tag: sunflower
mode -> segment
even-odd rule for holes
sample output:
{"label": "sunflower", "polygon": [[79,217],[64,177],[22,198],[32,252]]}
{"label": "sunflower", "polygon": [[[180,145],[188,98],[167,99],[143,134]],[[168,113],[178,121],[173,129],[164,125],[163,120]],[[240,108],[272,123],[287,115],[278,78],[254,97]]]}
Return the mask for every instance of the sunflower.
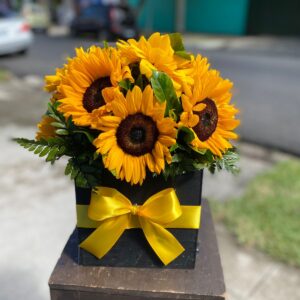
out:
{"label": "sunflower", "polygon": [[172,79],[174,87],[178,96],[187,88],[193,84],[193,80],[191,76],[192,69],[189,61],[178,56],[174,52],[169,35],[162,35],[159,33],[155,33],[150,36],[148,40],[143,36],[137,41],[133,39],[129,39],[128,41],[121,41],[117,42],[117,46],[120,51],[120,55],[125,65],[130,65],[132,70],[138,69],[139,72],[133,72],[138,74],[140,73],[146,76],[147,80],[151,78],[153,70],[157,70],[165,73]]}
{"label": "sunflower", "polygon": [[[125,78],[132,79],[129,67],[122,67],[117,50],[113,48],[108,48],[102,49],[93,45],[86,53],[82,48],[76,49],[76,57],[69,60],[65,68],[65,72],[58,71],[56,75],[60,81],[57,89],[62,96],[59,100],[60,104],[58,110],[67,118],[71,116],[75,125],[80,126],[93,126],[93,122],[97,122],[99,116],[105,114],[110,110],[109,103],[115,96],[115,94],[120,93],[118,83]],[[56,84],[55,77],[49,79],[53,86]],[[51,83],[47,87],[51,89]]]}
{"label": "sunflower", "polygon": [[172,159],[169,151],[169,147],[175,144],[176,130],[175,128],[176,124],[173,119],[164,117],[165,109],[165,105],[157,102],[153,96],[153,91],[149,84],[143,91],[136,85],[132,91],[127,91],[126,98],[120,93],[115,100],[111,102],[112,112],[112,116],[104,116],[101,118],[102,124],[100,129],[103,131],[94,141],[98,153],[102,154],[105,167],[115,174],[116,178],[129,182],[132,184],[142,183],[146,176],[146,167],[152,172],[159,174],[165,167],[165,161],[170,164]]}
{"label": "sunflower", "polygon": [[61,68],[56,68],[56,74],[52,75],[46,75],[44,79],[45,83],[44,90],[47,92],[52,93],[51,100],[50,98],[51,103],[53,103],[63,98],[63,96],[61,92],[60,91],[59,87],[62,81],[62,79],[65,75],[67,73],[67,69],[68,65],[66,64]]}
{"label": "sunflower", "polygon": [[228,139],[235,139],[239,136],[232,131],[241,123],[234,116],[239,112],[234,106],[230,104],[231,95],[230,91],[233,85],[229,80],[222,78],[216,70],[211,70],[207,71],[203,59],[199,57],[195,66],[199,73],[194,77],[195,83],[190,95],[182,95],[182,104],[184,112],[180,116],[180,125],[188,127],[193,131],[195,137],[191,145],[199,149],[208,149],[214,154],[221,157],[224,152],[233,147]]}
{"label": "sunflower", "polygon": [[46,75],[45,78],[45,83],[44,90],[50,93],[55,92],[56,92],[58,87],[61,83],[62,78],[64,77],[67,70],[67,65],[66,65],[62,68],[57,68],[56,70],[56,74],[54,75]]}
{"label": "sunflower", "polygon": [[46,115],[44,115],[41,120],[39,124],[38,122],[37,128],[38,126],[38,131],[36,134],[36,140],[47,139],[55,136],[55,129],[51,124],[52,122],[56,122],[55,121],[53,118]]}

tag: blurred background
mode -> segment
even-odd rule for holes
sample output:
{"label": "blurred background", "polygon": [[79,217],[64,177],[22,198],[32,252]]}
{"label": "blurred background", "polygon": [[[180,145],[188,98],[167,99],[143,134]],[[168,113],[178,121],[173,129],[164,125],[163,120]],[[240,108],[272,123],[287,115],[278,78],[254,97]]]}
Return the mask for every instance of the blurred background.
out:
{"label": "blurred background", "polygon": [[296,0],[130,0],[126,1],[116,0],[0,0],[0,164],[1,170],[0,191],[0,299],[49,299],[47,281],[69,235],[74,228],[75,220],[74,190],[72,182],[63,175],[64,161],[60,161],[52,168],[11,142],[12,137],[34,137],[36,124],[45,110],[49,96],[43,91],[43,76],[52,73],[65,62],[66,58],[74,55],[74,48],[82,46],[86,48],[93,44],[102,45],[103,40],[114,42],[119,38],[125,39],[155,32],[182,32],[187,51],[208,56],[212,66],[234,82],[233,101],[240,109],[241,124],[239,131],[241,138],[237,144],[241,154],[241,173],[235,177],[225,172],[212,176],[206,172],[204,183],[204,196],[210,200],[213,211],[224,271],[229,300],[300,299],[300,102],[300,1]]}

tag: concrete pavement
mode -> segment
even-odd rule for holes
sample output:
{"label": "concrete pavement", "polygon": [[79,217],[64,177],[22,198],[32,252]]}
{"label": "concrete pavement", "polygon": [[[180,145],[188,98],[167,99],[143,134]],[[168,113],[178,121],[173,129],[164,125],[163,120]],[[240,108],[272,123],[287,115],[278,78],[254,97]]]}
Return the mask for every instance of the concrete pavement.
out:
{"label": "concrete pavement", "polygon": [[[1,221],[0,230],[0,300],[20,299],[29,300],[49,300],[47,281],[58,257],[65,243],[75,224],[75,209],[74,190],[72,182],[63,175],[65,161],[60,161],[52,167],[12,142],[10,138],[22,136],[32,138],[35,131],[34,125],[45,108],[46,96],[41,90],[40,83],[33,78],[28,77],[24,79],[15,78],[7,82],[0,82],[0,145],[1,149],[0,162],[2,173],[0,184],[0,217]],[[300,296],[300,270],[279,263],[252,249],[246,249],[238,246],[235,240],[221,224],[217,224],[216,229],[228,292],[228,300],[298,300]],[[272,167],[277,161],[288,159],[288,155],[249,144],[240,143],[242,172],[237,178],[225,172],[212,176],[206,172],[204,180],[204,196],[217,201],[225,201],[242,193],[250,180],[259,173]]]}

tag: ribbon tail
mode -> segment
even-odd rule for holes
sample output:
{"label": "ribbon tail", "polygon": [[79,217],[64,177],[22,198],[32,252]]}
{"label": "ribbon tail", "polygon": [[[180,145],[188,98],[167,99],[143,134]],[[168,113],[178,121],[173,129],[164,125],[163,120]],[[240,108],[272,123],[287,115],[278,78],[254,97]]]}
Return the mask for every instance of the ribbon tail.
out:
{"label": "ribbon tail", "polygon": [[143,218],[139,218],[142,229],[148,242],[162,262],[167,265],[175,259],[182,253],[186,250],[183,247],[178,241],[170,232],[160,225],[156,223],[150,221]]}
{"label": "ribbon tail", "polygon": [[102,222],[100,226],[80,244],[80,247],[99,258],[99,259],[103,257],[114,245],[118,240],[128,226],[128,215],[121,215],[121,216],[110,218]]}

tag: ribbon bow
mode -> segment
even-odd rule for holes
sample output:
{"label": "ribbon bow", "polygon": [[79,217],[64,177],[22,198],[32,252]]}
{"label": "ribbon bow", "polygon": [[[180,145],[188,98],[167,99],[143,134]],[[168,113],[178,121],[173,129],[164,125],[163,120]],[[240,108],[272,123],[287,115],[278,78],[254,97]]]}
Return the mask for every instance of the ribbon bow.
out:
{"label": "ribbon bow", "polygon": [[94,232],[85,240],[79,246],[97,257],[102,258],[115,244],[126,229],[141,227],[149,243],[162,262],[167,265],[182,253],[184,249],[178,241],[165,227],[179,218],[182,214],[182,210],[174,189],[168,188],[153,195],[141,206],[132,204],[129,199],[115,189],[104,187],[98,187],[92,194],[88,212],[89,218],[95,221],[100,221],[100,224]]}

